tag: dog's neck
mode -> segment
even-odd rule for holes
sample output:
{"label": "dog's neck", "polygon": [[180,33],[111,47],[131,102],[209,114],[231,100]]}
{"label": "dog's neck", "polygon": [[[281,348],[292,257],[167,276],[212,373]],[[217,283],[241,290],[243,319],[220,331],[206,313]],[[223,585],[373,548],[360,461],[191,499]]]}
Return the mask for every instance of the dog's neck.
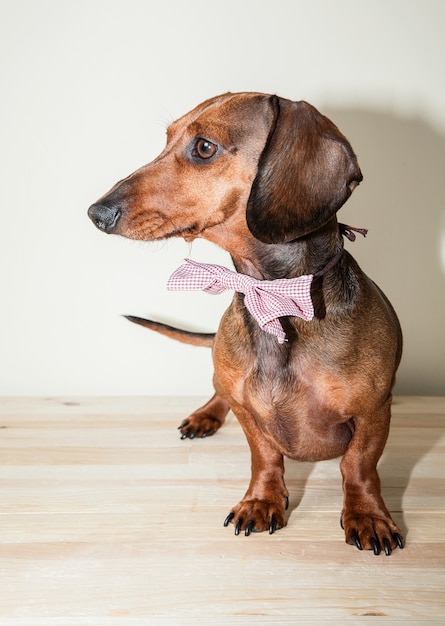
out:
{"label": "dog's neck", "polygon": [[[206,238],[227,250],[231,255],[235,267],[238,272],[260,279],[270,280],[296,277],[306,274],[315,274],[324,268],[343,247],[343,242],[335,216],[326,225],[314,232],[291,242],[283,244],[266,244],[255,239],[246,226],[242,237],[230,237],[221,232],[221,236],[214,232],[206,234]],[[238,245],[241,240],[243,245]]]}

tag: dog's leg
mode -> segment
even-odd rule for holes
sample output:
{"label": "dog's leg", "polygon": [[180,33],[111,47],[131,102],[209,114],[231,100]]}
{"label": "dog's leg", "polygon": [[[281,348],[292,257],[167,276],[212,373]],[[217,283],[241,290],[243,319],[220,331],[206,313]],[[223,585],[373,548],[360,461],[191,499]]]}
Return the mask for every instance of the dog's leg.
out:
{"label": "dog's leg", "polygon": [[247,537],[251,532],[269,530],[270,534],[286,525],[285,512],[288,506],[288,493],[284,481],[284,468],[283,455],[272,446],[258,429],[252,417],[244,408],[231,405],[243,428],[251,450],[251,479],[249,487],[244,497],[231,511],[224,523],[224,527],[233,521],[236,536],[243,530]]}
{"label": "dog's leg", "polygon": [[352,439],[341,463],[341,469],[343,478],[344,504],[341,521],[347,543],[355,545],[360,549],[372,549],[377,556],[383,549],[388,556],[394,547],[403,548],[403,542],[400,530],[393,521],[380,493],[380,481],[377,471],[377,463],[383,451],[389,431],[391,398],[389,398],[379,410],[370,415],[354,418],[354,431]]}
{"label": "dog's leg", "polygon": [[181,439],[201,437],[201,438],[213,435],[224,423],[227,414],[230,408],[228,402],[219,396],[218,394],[214,394],[210,400],[204,405],[195,411],[186,419],[182,423],[179,427],[181,434]]}

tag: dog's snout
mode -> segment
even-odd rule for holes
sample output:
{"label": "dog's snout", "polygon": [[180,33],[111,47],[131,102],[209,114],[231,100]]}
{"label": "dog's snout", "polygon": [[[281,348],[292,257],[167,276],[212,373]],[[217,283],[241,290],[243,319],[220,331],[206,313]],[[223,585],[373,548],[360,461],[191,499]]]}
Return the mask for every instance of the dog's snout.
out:
{"label": "dog's snout", "polygon": [[111,207],[101,204],[94,204],[88,209],[88,214],[90,218],[96,226],[99,229],[107,233],[112,233],[114,230],[121,215],[121,211],[115,207]]}

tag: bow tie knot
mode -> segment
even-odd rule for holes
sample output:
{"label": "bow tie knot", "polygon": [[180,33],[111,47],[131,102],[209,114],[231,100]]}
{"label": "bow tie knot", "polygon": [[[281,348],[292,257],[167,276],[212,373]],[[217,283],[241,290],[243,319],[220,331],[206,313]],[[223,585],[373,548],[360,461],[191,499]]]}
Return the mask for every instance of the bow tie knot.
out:
{"label": "bow tie knot", "polygon": [[168,290],[202,290],[212,294],[219,294],[227,290],[232,290],[245,294],[244,302],[246,307],[262,329],[278,338],[279,343],[286,341],[286,337],[278,318],[285,316],[296,316],[308,321],[313,320],[314,310],[311,295],[311,286],[314,275],[304,275],[295,279],[258,280],[246,275],[235,272],[218,265],[198,263],[187,258],[184,263],[172,275],[167,284]]}

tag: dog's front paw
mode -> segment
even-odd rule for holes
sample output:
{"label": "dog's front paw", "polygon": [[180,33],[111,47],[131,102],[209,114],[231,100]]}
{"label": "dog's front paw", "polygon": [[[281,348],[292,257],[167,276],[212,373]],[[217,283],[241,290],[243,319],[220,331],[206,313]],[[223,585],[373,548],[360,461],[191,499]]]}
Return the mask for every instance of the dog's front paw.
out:
{"label": "dog's front paw", "polygon": [[383,550],[388,557],[396,547],[403,548],[404,542],[400,530],[394,523],[391,518],[385,519],[378,517],[374,518],[369,515],[355,515],[347,516],[343,513],[340,523],[345,532],[345,541],[349,544],[354,545],[360,550],[372,550],[376,556]]}
{"label": "dog's front paw", "polygon": [[235,507],[231,511],[224,521],[224,526],[227,527],[229,523],[233,523],[235,527],[235,535],[239,535],[241,531],[244,531],[245,536],[249,536],[252,532],[259,532],[268,530],[270,534],[282,528],[286,525],[285,516],[285,511],[288,507],[289,501],[286,495],[282,502],[271,502],[263,500],[253,499],[243,500]]}

